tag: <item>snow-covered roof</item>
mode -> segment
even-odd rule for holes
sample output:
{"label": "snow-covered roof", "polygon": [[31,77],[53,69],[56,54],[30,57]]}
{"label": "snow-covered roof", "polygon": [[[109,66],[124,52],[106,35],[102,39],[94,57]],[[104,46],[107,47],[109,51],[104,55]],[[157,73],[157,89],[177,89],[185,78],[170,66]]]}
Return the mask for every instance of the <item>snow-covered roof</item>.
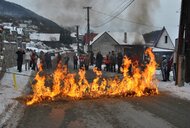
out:
{"label": "snow-covered roof", "polygon": [[92,44],[104,34],[106,32],[102,32],[98,34],[97,34],[91,42],[90,40],[90,46]]}
{"label": "snow-covered roof", "polygon": [[106,33],[110,35],[118,44],[123,45],[132,45],[141,44],[145,44],[144,38],[143,38],[142,34],[141,34],[134,32],[126,32],[126,39],[127,39],[125,43],[125,33],[123,32],[101,32],[103,33],[100,33],[93,39],[94,40],[90,42],[90,46],[92,44],[104,34],[106,34]]}
{"label": "snow-covered roof", "polygon": [[30,39],[33,40],[46,41],[59,41],[60,39],[60,34],[58,33],[51,33],[53,34],[47,33],[34,33],[30,34]]}
{"label": "snow-covered roof", "polygon": [[124,33],[122,32],[108,32],[109,35],[113,38],[121,45],[126,45],[126,44],[129,45],[144,44],[145,44],[144,38],[143,38],[142,34],[141,34],[134,32],[126,32],[127,36],[126,34],[127,37],[125,38],[127,39],[126,42],[128,43],[125,43],[124,38]]}

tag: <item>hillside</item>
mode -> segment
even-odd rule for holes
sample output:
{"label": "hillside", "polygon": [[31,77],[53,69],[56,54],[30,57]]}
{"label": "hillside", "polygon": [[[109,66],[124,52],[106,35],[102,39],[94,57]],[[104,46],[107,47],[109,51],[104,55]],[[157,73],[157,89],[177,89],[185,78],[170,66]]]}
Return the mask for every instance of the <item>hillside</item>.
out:
{"label": "hillside", "polygon": [[43,32],[59,32],[63,29],[61,27],[52,21],[37,14],[21,6],[14,3],[8,2],[4,0],[0,0],[0,20],[3,21],[12,22],[17,21],[17,22],[25,20],[32,20],[33,24],[39,27],[41,29],[38,31]]}

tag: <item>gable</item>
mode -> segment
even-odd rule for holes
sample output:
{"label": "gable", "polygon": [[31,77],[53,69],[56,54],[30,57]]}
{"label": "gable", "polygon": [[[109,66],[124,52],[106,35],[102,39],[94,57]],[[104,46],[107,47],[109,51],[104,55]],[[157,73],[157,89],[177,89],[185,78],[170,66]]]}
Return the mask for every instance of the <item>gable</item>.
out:
{"label": "gable", "polygon": [[95,45],[99,45],[100,46],[106,44],[115,45],[119,44],[106,32],[105,32],[99,36],[97,36],[99,37],[95,39],[91,45],[94,46]]}
{"label": "gable", "polygon": [[115,51],[115,46],[119,44],[106,32],[104,32],[101,36],[97,36],[99,37],[95,40],[93,42],[91,45],[92,50],[96,56],[97,52],[101,51],[99,52],[101,52],[103,56],[105,56],[111,51]]}
{"label": "gable", "polygon": [[159,39],[158,41],[154,46],[154,47],[159,48],[167,49],[174,50],[174,46],[170,37],[167,31],[165,29],[162,33],[162,34]]}

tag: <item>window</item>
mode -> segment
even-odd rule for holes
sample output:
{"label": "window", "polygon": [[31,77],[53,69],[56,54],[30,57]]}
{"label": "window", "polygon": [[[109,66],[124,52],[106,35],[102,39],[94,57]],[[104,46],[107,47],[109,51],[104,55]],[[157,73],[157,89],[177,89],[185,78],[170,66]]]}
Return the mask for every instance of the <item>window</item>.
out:
{"label": "window", "polygon": [[165,43],[168,43],[168,36],[165,36]]}

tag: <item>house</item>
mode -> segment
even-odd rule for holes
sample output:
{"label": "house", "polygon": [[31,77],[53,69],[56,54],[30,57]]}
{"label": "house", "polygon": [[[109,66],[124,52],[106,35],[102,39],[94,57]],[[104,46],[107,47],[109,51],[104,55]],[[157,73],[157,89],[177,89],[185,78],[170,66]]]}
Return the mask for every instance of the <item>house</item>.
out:
{"label": "house", "polygon": [[91,50],[93,51],[95,55],[100,51],[104,57],[110,52],[113,51],[115,51],[115,53],[119,53],[120,52],[125,55],[126,55],[132,59],[137,60],[143,60],[143,55],[145,48],[145,43],[144,39],[142,35],[134,32],[130,33],[131,32],[123,32],[125,33],[119,32],[105,32],[98,34],[90,43]]}
{"label": "house", "polygon": [[162,59],[162,55],[166,55],[169,59],[173,53],[175,48],[173,43],[165,27],[164,27],[160,30],[152,31],[152,32],[144,34],[143,36],[146,43],[147,48],[148,47],[152,47],[153,49],[153,51],[156,57],[154,58],[156,58],[156,62],[159,64],[160,63]]}
{"label": "house", "polygon": [[30,39],[34,41],[59,41],[60,39],[60,34],[58,33],[34,33],[30,34]]}
{"label": "house", "polygon": [[54,48],[54,47],[58,47],[60,43],[60,33],[32,33],[28,36],[30,36],[30,40],[34,42],[40,42],[38,41],[45,43],[45,44]]}

